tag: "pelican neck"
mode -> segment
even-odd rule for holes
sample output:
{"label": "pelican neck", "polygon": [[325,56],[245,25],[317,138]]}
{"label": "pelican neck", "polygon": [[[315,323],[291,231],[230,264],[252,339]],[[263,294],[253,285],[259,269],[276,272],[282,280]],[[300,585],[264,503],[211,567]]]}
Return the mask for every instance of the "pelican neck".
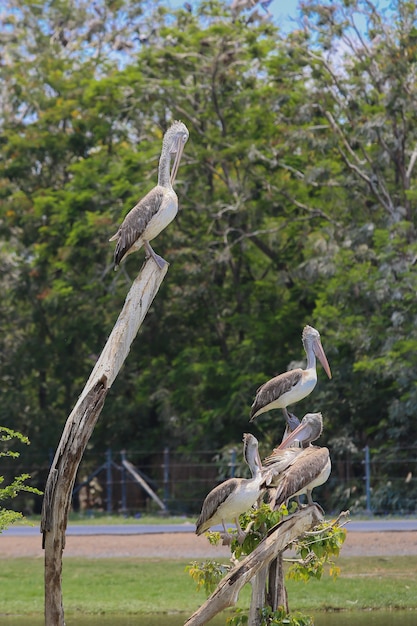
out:
{"label": "pelican neck", "polygon": [[166,145],[163,144],[162,150],[159,162],[158,177],[158,185],[172,190],[171,177],[170,166],[171,160],[171,156],[168,149]]}

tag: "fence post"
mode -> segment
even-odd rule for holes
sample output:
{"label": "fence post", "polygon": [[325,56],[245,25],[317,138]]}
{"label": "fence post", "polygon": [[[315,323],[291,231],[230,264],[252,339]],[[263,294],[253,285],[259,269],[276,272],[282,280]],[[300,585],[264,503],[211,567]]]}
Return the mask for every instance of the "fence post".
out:
{"label": "fence post", "polygon": [[169,484],[169,471],[170,457],[169,448],[165,446],[163,456],[163,478],[164,492],[163,501],[166,509],[168,509],[168,502],[170,497]]}
{"label": "fence post", "polygon": [[110,448],[106,451],[106,482],[107,504],[106,509],[108,514],[112,514],[112,452]]}
{"label": "fence post", "polygon": [[122,462],[121,467],[121,511],[123,515],[127,515],[127,493],[126,474],[126,470],[123,462],[126,458],[126,451],[122,449],[121,454],[121,458]]}
{"label": "fence post", "polygon": [[372,514],[371,504],[370,481],[370,454],[369,447],[367,444],[364,449],[365,454],[365,458],[364,462],[365,466],[365,481],[366,503],[366,513]]}

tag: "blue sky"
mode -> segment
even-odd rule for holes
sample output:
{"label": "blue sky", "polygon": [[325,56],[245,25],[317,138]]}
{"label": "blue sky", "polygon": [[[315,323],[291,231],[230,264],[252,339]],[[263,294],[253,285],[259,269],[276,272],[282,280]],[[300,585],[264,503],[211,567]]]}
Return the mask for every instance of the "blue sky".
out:
{"label": "blue sky", "polygon": [[[273,0],[269,6],[269,11],[272,13],[274,22],[284,28],[290,27],[290,19],[297,17],[297,8],[299,0]],[[182,7],[184,4],[184,0],[167,0],[166,4],[173,8]],[[193,0],[187,0],[192,4],[193,4]],[[259,12],[263,12],[262,8],[259,8]]]}

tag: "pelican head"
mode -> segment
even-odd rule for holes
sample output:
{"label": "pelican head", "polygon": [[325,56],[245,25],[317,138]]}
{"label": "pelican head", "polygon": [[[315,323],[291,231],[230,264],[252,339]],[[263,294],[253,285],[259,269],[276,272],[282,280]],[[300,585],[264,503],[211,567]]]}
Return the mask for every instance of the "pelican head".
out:
{"label": "pelican head", "polygon": [[255,436],[249,433],[244,433],[243,438],[243,453],[245,460],[249,467],[253,475],[262,468],[262,464],[259,453],[258,448],[259,443]]}
{"label": "pelican head", "polygon": [[307,413],[303,418],[299,426],[278,446],[278,450],[287,448],[296,440],[302,443],[310,443],[318,439],[322,432],[323,428],[323,420],[322,415],[319,411],[318,413]]}
{"label": "pelican head", "polygon": [[302,337],[303,344],[307,355],[311,349],[317,358],[318,358],[330,380],[332,376],[329,364],[323,348],[321,342],[320,334],[316,329],[308,325],[306,325],[303,330]]}
{"label": "pelican head", "polygon": [[175,121],[165,133],[163,141],[163,149],[168,151],[170,157],[174,157],[174,161],[171,173],[171,184],[174,183],[178,170],[184,147],[189,137],[189,131],[183,122]]}

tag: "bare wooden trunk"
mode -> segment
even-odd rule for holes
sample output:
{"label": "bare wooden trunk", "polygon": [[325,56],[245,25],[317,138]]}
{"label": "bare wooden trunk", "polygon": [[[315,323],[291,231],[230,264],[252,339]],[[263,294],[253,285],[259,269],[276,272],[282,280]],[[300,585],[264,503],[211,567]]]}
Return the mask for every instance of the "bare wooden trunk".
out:
{"label": "bare wooden trunk", "polygon": [[268,575],[268,566],[264,566],[259,570],[258,574],[253,577],[250,582],[252,587],[251,600],[248,618],[248,626],[260,626],[261,622],[261,617],[260,610],[265,606],[266,596],[266,582]]}
{"label": "bare wooden trunk", "polygon": [[150,258],[142,268],[127,296],[123,308],[104,348],[73,410],[68,418],[50,470],[46,485],[43,503],[40,529],[43,534],[43,546],[45,550],[45,626],[65,626],[62,596],[62,559],[65,546],[65,536],[72,491],[77,471],[85,449],[101,411],[107,394],[130,350],[131,345],[168,269],[168,264],[161,270]]}
{"label": "bare wooden trunk", "polygon": [[[322,511],[314,505],[302,509],[279,523],[260,543],[257,548],[224,577],[215,590],[202,606],[187,620],[184,626],[203,626],[217,614],[226,608],[236,604],[241,588],[255,576],[261,572],[264,583],[267,575],[262,571],[275,559],[297,538],[313,528],[319,523],[323,521]],[[250,613],[254,622],[249,622],[250,626],[256,626],[256,608]],[[258,595],[262,579],[256,585]]]}
{"label": "bare wooden trunk", "polygon": [[276,611],[279,606],[283,606],[288,614],[289,613],[287,590],[286,592],[285,581],[283,566],[283,554],[281,551],[271,563],[269,567],[268,602],[273,612]]}
{"label": "bare wooden trunk", "polygon": [[59,457],[51,468],[44,496],[42,516],[43,544],[45,551],[45,625],[64,625],[64,616],[62,600],[62,554],[65,547],[65,534],[72,492],[77,470],[85,448],[103,406],[107,392],[106,380],[103,375],[103,379],[96,384],[85,397],[73,421],[72,436],[67,438],[62,444]]}

